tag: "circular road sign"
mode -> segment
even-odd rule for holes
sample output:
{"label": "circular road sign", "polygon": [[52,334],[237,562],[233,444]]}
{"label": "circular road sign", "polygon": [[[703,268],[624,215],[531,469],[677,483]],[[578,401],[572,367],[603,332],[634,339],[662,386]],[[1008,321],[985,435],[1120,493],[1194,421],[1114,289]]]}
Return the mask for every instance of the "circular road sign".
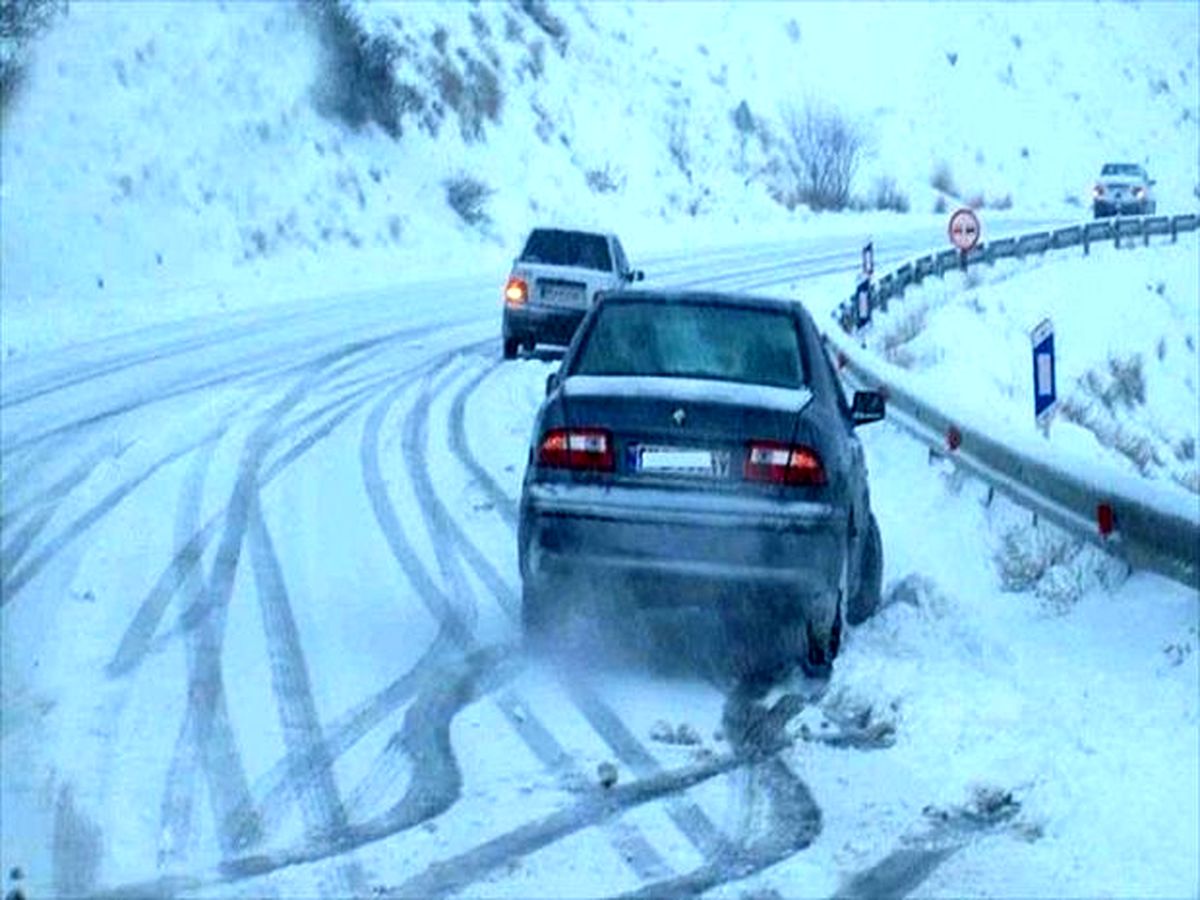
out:
{"label": "circular road sign", "polygon": [[954,212],[949,221],[948,231],[950,241],[956,248],[965,253],[973,248],[979,241],[981,230],[979,219],[971,209],[961,208]]}

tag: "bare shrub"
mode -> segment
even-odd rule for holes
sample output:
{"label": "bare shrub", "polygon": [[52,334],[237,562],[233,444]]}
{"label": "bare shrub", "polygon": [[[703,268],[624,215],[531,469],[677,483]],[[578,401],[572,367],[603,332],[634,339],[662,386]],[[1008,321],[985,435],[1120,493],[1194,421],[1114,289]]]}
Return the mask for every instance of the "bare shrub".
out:
{"label": "bare shrub", "polygon": [[973,210],[981,210],[985,205],[985,197],[981,194],[974,194],[966,200],[966,205]]}
{"label": "bare shrub", "polygon": [[1012,208],[1013,204],[1011,193],[1007,193],[1000,197],[993,198],[988,205],[992,210],[1008,210]]}
{"label": "bare shrub", "polygon": [[907,310],[901,315],[896,316],[882,333],[879,339],[879,349],[884,357],[893,364],[908,369],[915,365],[915,359],[907,345],[923,332],[927,324],[929,309],[925,304]]}
{"label": "bare shrub", "polygon": [[942,214],[947,212],[949,208],[945,195],[939,195],[935,201],[932,211],[936,214]]}
{"label": "bare shrub", "polygon": [[495,191],[483,182],[469,175],[460,174],[443,182],[446,192],[446,201],[465,223],[472,226],[484,225],[492,221],[486,211],[486,204]]}
{"label": "bare shrub", "polygon": [[879,178],[875,181],[870,199],[868,204],[878,210],[888,210],[900,213],[907,213],[911,210],[908,196],[899,189],[894,178],[887,176]]}
{"label": "bare shrub", "polygon": [[677,110],[668,119],[668,137],[667,141],[669,154],[672,161],[687,178],[689,182],[693,179],[690,166],[691,156],[687,117],[683,111]]}
{"label": "bare shrub", "polygon": [[948,163],[940,161],[935,167],[929,184],[937,190],[956,199],[960,196]]}
{"label": "bare shrub", "polygon": [[55,19],[67,10],[67,0],[0,0],[0,113],[8,109],[17,92],[24,81],[27,45],[52,26]]}
{"label": "bare shrub", "polygon": [[1025,591],[1034,588],[1051,569],[1069,561],[1079,550],[1079,544],[1060,533],[1052,533],[1049,529],[1012,526],[1002,533],[1000,546],[993,555],[1003,590],[1013,592]]}
{"label": "bare shrub", "polygon": [[610,193],[618,191],[624,185],[624,178],[618,179],[607,163],[603,168],[589,170],[585,176],[586,183],[591,190],[597,193]]}
{"label": "bare shrub", "polygon": [[314,88],[314,106],[321,115],[338,119],[356,130],[373,121],[395,140],[402,135],[401,119],[404,112],[419,111],[424,102],[411,87],[399,85],[395,75],[395,63],[404,54],[399,45],[389,37],[368,35],[353,10],[341,0],[321,0],[302,6],[315,23],[324,54],[323,74]]}
{"label": "bare shrub", "polygon": [[842,210],[847,205],[853,180],[862,154],[864,141],[861,129],[836,110],[810,102],[801,110],[788,106],[782,111],[785,159],[795,181],[798,195],[813,210]]}
{"label": "bare shrub", "polygon": [[518,8],[536,24],[553,42],[560,55],[564,55],[568,44],[569,32],[563,21],[550,12],[549,6],[545,0],[517,0],[516,4]]}

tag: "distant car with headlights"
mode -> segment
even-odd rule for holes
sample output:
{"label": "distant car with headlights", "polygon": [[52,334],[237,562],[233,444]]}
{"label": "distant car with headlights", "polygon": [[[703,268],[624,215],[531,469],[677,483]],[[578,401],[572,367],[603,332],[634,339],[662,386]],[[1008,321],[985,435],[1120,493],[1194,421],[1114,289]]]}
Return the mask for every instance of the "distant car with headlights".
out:
{"label": "distant car with headlights", "polygon": [[1153,215],[1157,209],[1153,189],[1156,183],[1141,165],[1130,163],[1105,163],[1092,192],[1094,218],[1116,215]]}
{"label": "distant car with headlights", "polygon": [[854,428],[884,417],[884,398],[879,392],[859,391],[848,404],[831,359],[808,312],[797,302],[714,293],[631,290],[603,295],[583,322],[559,369],[547,379],[547,395],[536,417],[520,503],[518,542],[525,635],[536,643],[551,640],[572,613],[626,619],[636,612],[695,609],[720,619],[738,666],[771,673],[798,661],[810,672],[827,672],[839,648],[844,620],[857,625],[878,606],[882,567],[882,539],[871,507],[865,459]]}
{"label": "distant car with headlights", "polygon": [[618,290],[644,278],[644,272],[631,268],[621,243],[615,234],[553,228],[535,228],[530,233],[519,256],[515,259],[505,286],[502,331],[504,357],[512,360],[522,346],[531,353],[539,342],[566,346],[601,290]]}

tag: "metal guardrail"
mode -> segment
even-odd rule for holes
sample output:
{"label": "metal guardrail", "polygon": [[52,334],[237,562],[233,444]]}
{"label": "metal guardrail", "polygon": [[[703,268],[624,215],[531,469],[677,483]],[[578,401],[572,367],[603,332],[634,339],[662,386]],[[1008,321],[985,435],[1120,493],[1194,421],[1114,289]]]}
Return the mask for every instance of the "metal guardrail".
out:
{"label": "metal guardrail", "polygon": [[[1195,589],[1200,589],[1200,498],[1172,484],[1146,481],[1116,468],[1049,454],[1036,438],[1001,441],[976,424],[945,411],[921,396],[907,374],[859,347],[848,333],[853,326],[855,297],[843,306],[838,319],[843,332],[830,331],[826,337],[837,350],[840,364],[860,383],[877,386],[888,394],[889,416],[925,443],[946,453],[998,490],[1080,538],[1086,539],[1135,567],[1152,570]],[[870,292],[871,309],[885,309],[889,300],[902,296],[905,289],[931,276],[1001,259],[1082,246],[1085,255],[1095,241],[1112,240],[1118,247],[1123,240],[1141,238],[1144,247],[1152,235],[1169,235],[1174,243],[1180,233],[1198,230],[1200,216],[1142,217],[1090,222],[1055,230],[997,239],[964,255],[953,249],[922,257],[882,277]],[[1116,529],[1109,535],[1102,534],[1098,519],[1110,514]]]}

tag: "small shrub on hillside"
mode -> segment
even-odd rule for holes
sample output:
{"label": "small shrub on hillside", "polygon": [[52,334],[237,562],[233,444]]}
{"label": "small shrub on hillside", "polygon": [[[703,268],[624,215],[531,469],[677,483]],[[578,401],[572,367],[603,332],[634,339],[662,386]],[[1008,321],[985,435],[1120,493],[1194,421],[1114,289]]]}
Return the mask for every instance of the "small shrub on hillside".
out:
{"label": "small shrub on hillside", "polygon": [[553,41],[560,55],[564,55],[568,44],[569,32],[564,22],[552,13],[546,0],[516,0],[516,5],[527,16]]}
{"label": "small shrub on hillside", "polygon": [[783,111],[784,147],[785,159],[795,182],[797,195],[813,210],[841,210],[847,206],[853,181],[863,150],[864,139],[861,129],[836,110],[810,102],[802,109],[787,106]]}
{"label": "small shrub on hillside", "polygon": [[486,224],[491,221],[486,211],[486,204],[495,191],[483,182],[471,176],[461,174],[444,182],[447,203],[467,225],[476,226]]}
{"label": "small shrub on hillside", "polygon": [[1052,533],[1050,529],[1034,527],[1015,526],[1007,529],[1002,533],[1000,546],[995,552],[993,558],[995,562],[1003,590],[1013,592],[1025,591],[1036,587],[1038,583],[1052,568],[1068,562],[1079,550],[1079,544],[1061,533]]}
{"label": "small shrub on hillside", "polygon": [[877,179],[874,185],[869,204],[878,210],[886,210],[901,213],[907,213],[911,210],[908,196],[899,189],[894,178],[889,176]]}
{"label": "small shrub on hillside", "polygon": [[677,111],[668,118],[668,138],[667,142],[670,158],[690,182],[692,178],[692,174],[690,166],[691,154],[686,114],[681,111]]}
{"label": "small shrub on hillside", "polygon": [[930,185],[939,191],[954,198],[959,198],[959,191],[956,185],[948,163],[941,161],[937,165],[931,175]]}
{"label": "small shrub on hillside", "polygon": [[401,119],[404,112],[418,110],[423,105],[414,91],[399,84],[396,80],[394,66],[402,54],[401,48],[391,38],[368,35],[352,10],[340,0],[321,0],[303,6],[316,25],[325,56],[324,72],[314,89],[314,104],[318,112],[330,118],[337,118],[356,130],[374,121],[390,136],[397,139],[402,135]]}
{"label": "small shrub on hillside", "polygon": [[948,212],[949,205],[946,199],[945,195],[939,195],[935,201],[932,211],[936,214],[942,214]]}
{"label": "small shrub on hillside", "polygon": [[0,113],[7,109],[24,79],[26,49],[29,44],[52,26],[55,19],[67,10],[66,0],[0,0]]}
{"label": "small shrub on hillside", "polygon": [[1000,197],[993,198],[988,205],[992,210],[1010,210],[1014,204],[1010,193],[1007,193]]}
{"label": "small shrub on hillside", "polygon": [[618,191],[624,183],[624,178],[618,179],[611,170],[607,163],[603,168],[589,170],[585,176],[586,183],[591,190],[597,193],[610,193]]}

